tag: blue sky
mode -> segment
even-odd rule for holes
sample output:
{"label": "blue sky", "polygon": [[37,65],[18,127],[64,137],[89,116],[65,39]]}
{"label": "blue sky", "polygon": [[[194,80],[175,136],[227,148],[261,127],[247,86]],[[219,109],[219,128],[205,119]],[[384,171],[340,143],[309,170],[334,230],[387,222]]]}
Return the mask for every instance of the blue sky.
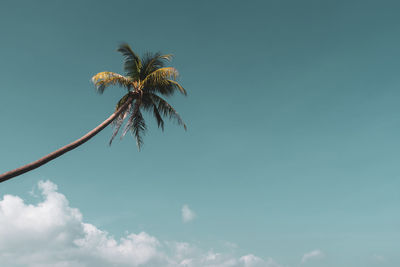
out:
{"label": "blue sky", "polygon": [[[281,266],[399,266],[400,211],[399,178],[400,137],[399,92],[400,33],[397,1],[123,1],[1,1],[0,6],[1,61],[0,120],[0,173],[36,159],[81,136],[108,117],[124,91],[119,88],[111,88],[99,97],[89,79],[98,72],[107,70],[122,73],[122,57],[115,51],[119,43],[128,42],[139,55],[149,50],[175,54],[173,64],[180,72],[180,82],[188,91],[188,96],[174,96],[171,101],[188,125],[187,133],[171,122],[163,134],[154,123],[148,116],[149,129],[142,152],[138,152],[131,135],[108,146],[111,130],[107,128],[83,146],[36,170],[2,184],[0,194],[18,195],[28,203],[41,203],[29,193],[40,180],[51,180],[69,201],[69,206],[79,208],[85,221],[107,231],[116,238],[143,231],[159,239],[188,242],[204,249],[224,252],[233,249],[225,244],[234,244],[234,255],[253,254],[265,260],[271,257]],[[186,203],[197,216],[188,223],[182,223],[181,210]],[[319,250],[320,255],[301,264],[302,256]]]}

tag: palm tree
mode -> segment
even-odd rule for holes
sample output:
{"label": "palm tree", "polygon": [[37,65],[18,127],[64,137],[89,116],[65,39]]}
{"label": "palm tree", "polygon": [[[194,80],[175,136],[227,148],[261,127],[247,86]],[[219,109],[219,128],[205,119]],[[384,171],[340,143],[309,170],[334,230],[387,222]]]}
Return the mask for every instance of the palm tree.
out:
{"label": "palm tree", "polygon": [[143,142],[143,134],[147,128],[141,111],[148,111],[153,114],[156,120],[158,127],[164,130],[164,117],[174,120],[186,130],[186,125],[173,107],[164,99],[160,95],[167,97],[173,95],[177,91],[185,95],[187,94],[185,90],[176,80],[178,76],[177,70],[172,67],[166,67],[165,63],[173,58],[171,54],[163,55],[160,53],[146,53],[142,59],[134,53],[128,44],[121,44],[117,51],[121,52],[124,57],[124,64],[125,76],[112,72],[101,72],[93,76],[92,80],[98,93],[102,94],[107,87],[114,85],[121,86],[127,90],[126,94],[121,98],[117,104],[113,114],[98,126],[79,139],[43,157],[38,160],[13,170],[0,175],[0,183],[29,171],[37,168],[86,142],[110,124],[112,123],[115,128],[109,143],[110,145],[124,123],[126,121],[121,138],[129,131],[134,135],[139,151]]}

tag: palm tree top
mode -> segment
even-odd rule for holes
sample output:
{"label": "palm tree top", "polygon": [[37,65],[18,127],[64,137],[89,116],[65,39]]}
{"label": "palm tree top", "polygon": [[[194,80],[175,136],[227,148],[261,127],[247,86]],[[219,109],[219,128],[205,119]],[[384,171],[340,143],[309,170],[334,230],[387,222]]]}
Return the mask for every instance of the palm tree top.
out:
{"label": "palm tree top", "polygon": [[188,95],[186,91],[177,81],[179,74],[175,68],[166,66],[167,62],[171,61],[173,55],[169,54],[164,55],[160,53],[147,53],[141,58],[134,52],[128,44],[125,43],[120,45],[117,51],[121,53],[124,57],[123,63],[125,75],[112,72],[101,72],[93,76],[92,79],[98,93],[102,94],[109,86],[116,85],[124,88],[128,91],[119,101],[116,106],[116,111],[123,107],[123,111],[117,116],[113,122],[114,130],[109,144],[111,144],[126,119],[127,119],[121,138],[129,131],[131,131],[136,140],[139,150],[143,143],[143,135],[147,128],[141,111],[147,111],[153,114],[157,122],[158,127],[164,130],[164,117],[174,120],[186,130],[186,125],[173,107],[165,100],[161,96],[171,96],[177,91],[184,95]]}

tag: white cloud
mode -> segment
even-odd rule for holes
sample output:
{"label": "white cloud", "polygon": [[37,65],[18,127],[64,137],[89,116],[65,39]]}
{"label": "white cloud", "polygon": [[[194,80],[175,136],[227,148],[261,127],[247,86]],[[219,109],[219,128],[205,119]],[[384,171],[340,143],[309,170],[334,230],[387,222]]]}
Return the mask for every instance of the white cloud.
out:
{"label": "white cloud", "polygon": [[243,256],[238,260],[243,264],[244,267],[280,267],[280,265],[276,263],[273,259],[269,258],[266,262],[262,259],[251,254]]}
{"label": "white cloud", "polygon": [[195,219],[196,215],[189,207],[186,203],[182,208],[181,210],[182,214],[182,219],[184,223],[190,222],[191,221]]}
{"label": "white cloud", "polygon": [[1,266],[14,267],[104,267],[112,266],[133,267],[137,266],[146,267],[164,266],[169,267],[279,267],[272,259],[264,260],[251,254],[237,257],[229,253],[216,253],[211,250],[205,251],[188,243],[180,242],[162,242],[155,237],[143,232],[136,234],[127,234],[118,240],[113,237],[105,231],[99,229],[91,224],[83,222],[82,215],[78,209],[70,207],[68,201],[65,196],[57,191],[57,186],[48,181],[39,182],[38,186],[42,201],[35,205],[27,204],[18,196],[6,195],[0,201],[0,258]]}
{"label": "white cloud", "polygon": [[385,257],[381,256],[383,255],[373,254],[372,257],[375,261],[381,262],[385,262],[386,261]]}
{"label": "white cloud", "polygon": [[317,249],[318,250],[314,250],[308,253],[305,253],[302,258],[301,262],[302,264],[305,263],[310,260],[315,259],[320,259],[324,257],[325,256],[323,252]]}

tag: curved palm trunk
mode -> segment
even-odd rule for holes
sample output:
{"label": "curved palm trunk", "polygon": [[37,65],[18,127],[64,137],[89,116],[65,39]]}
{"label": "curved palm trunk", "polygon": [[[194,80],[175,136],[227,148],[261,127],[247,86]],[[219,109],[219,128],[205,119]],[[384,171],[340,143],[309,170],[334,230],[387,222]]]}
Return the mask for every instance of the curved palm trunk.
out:
{"label": "curved palm trunk", "polygon": [[81,145],[89,140],[110,124],[129,104],[132,100],[133,96],[125,102],[123,106],[122,106],[108,118],[103,122],[95,128],[79,139],[37,160],[28,164],[13,170],[7,172],[0,175],[0,183],[17,176],[37,168],[58,157],[71,150]]}

